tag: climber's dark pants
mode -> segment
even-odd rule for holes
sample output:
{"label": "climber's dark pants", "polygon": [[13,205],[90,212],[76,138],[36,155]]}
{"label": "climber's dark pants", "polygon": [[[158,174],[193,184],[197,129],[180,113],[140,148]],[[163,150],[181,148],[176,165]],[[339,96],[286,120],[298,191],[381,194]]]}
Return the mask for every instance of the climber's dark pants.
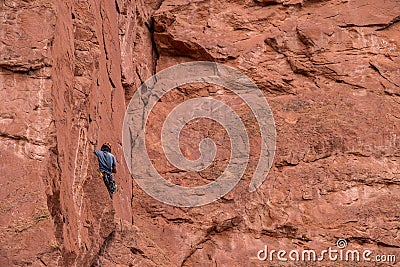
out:
{"label": "climber's dark pants", "polygon": [[113,178],[112,174],[102,173],[102,177],[105,184],[109,193],[111,198],[112,198],[112,194],[116,192],[116,189],[114,177]]}

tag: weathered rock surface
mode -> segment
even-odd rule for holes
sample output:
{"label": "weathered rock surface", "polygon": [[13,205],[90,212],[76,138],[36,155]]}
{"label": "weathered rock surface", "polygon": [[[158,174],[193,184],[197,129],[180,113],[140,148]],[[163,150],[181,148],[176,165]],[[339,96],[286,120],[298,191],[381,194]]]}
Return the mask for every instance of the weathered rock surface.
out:
{"label": "weathered rock surface", "polygon": [[[399,165],[400,149],[400,51],[400,6],[397,1],[347,0],[315,1],[309,0],[185,1],[153,1],[109,0],[94,1],[5,0],[0,3],[1,21],[0,76],[3,104],[0,108],[1,207],[0,212],[0,266],[293,266],[293,262],[259,262],[256,253],[266,245],[271,249],[314,249],[318,251],[332,247],[339,238],[347,239],[349,249],[370,249],[375,254],[395,254],[400,261],[400,169]],[[138,86],[154,73],[174,64],[193,60],[207,60],[221,62],[240,69],[255,81],[268,100],[275,118],[277,142],[274,164],[264,184],[255,192],[249,194],[248,186],[259,156],[259,133],[249,109],[234,95],[226,90],[202,84],[184,86],[166,95],[150,117],[147,148],[154,165],[166,179],[183,184],[204,184],[217,178],[229,160],[229,141],[223,129],[211,121],[201,120],[187,126],[181,136],[181,149],[188,158],[198,158],[198,141],[205,137],[215,138],[218,148],[217,163],[197,174],[180,173],[168,163],[160,146],[160,128],[167,114],[182,101],[199,96],[211,96],[227,103],[239,113],[252,137],[250,162],[243,179],[233,191],[218,201],[206,206],[194,208],[175,208],[159,202],[144,193],[132,180],[125,166],[121,144],[121,127],[126,105]],[[111,142],[118,162],[117,180],[120,190],[111,202],[97,172],[97,162],[91,151],[105,141]],[[325,262],[318,266],[333,266],[339,263]],[[295,266],[311,266],[300,262]]]}
{"label": "weathered rock surface", "polygon": [[[1,148],[2,169],[1,187],[2,191],[0,257],[0,266],[27,265],[46,266],[88,266],[96,262],[103,244],[113,233],[117,224],[132,222],[131,200],[132,192],[132,181],[124,165],[120,137],[122,121],[125,110],[121,71],[120,31],[127,27],[119,24],[123,16],[117,11],[127,3],[107,1],[1,1],[2,20],[1,33],[1,94],[5,101],[1,108]],[[111,203],[97,170],[97,163],[92,151],[106,141],[110,142],[119,164],[118,173],[119,195]]]}

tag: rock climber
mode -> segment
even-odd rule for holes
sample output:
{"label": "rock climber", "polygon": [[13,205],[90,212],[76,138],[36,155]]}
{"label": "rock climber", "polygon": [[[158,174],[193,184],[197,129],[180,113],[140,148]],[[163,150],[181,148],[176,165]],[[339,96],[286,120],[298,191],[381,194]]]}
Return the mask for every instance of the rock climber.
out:
{"label": "rock climber", "polygon": [[115,158],[113,154],[111,154],[111,147],[110,143],[104,143],[101,148],[100,150],[94,150],[94,154],[97,156],[99,164],[99,169],[101,177],[102,177],[105,184],[109,193],[111,199],[112,199],[112,195],[117,192],[117,190],[114,178],[112,174],[112,173],[116,173],[116,162]]}

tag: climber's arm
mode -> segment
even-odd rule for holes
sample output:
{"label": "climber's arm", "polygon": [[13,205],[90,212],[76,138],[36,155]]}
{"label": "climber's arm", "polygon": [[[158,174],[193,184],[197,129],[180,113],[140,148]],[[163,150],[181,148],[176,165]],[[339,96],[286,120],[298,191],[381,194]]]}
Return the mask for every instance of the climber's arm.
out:
{"label": "climber's arm", "polygon": [[114,157],[113,158],[112,169],[112,173],[116,173],[117,172],[116,169],[116,161]]}

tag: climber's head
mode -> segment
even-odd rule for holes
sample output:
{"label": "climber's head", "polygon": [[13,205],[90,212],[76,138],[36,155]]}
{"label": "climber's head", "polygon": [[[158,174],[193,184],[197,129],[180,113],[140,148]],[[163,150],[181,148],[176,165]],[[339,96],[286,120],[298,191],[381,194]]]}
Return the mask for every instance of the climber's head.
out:
{"label": "climber's head", "polygon": [[110,153],[111,153],[111,144],[107,142],[103,144],[101,148],[101,151],[106,151]]}

